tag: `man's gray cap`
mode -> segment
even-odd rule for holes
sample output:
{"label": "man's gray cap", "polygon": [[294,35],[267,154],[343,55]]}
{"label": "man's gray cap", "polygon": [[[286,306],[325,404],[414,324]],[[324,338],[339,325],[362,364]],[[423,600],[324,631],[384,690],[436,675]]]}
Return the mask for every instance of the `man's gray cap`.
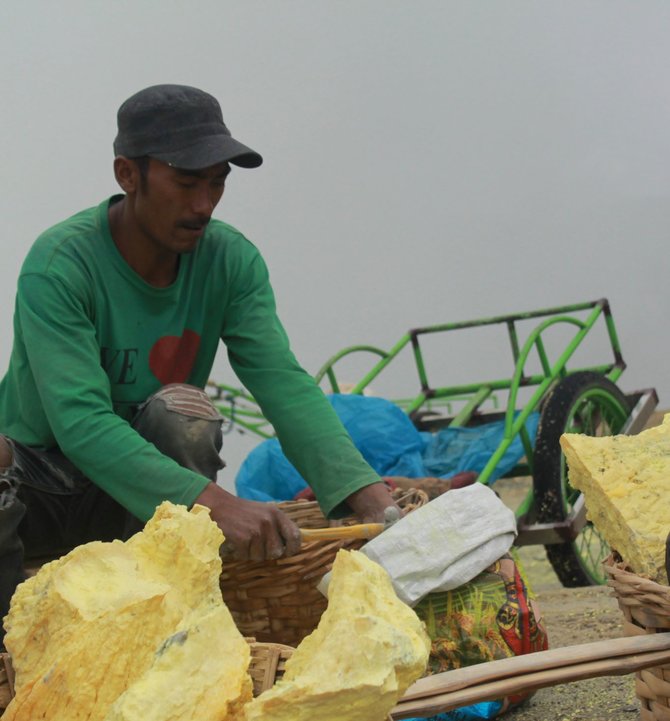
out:
{"label": "man's gray cap", "polygon": [[184,170],[198,170],[223,162],[229,162],[241,167],[252,168],[260,166],[263,160],[261,155],[233,138],[223,120],[220,105],[212,95],[193,87],[183,85],[163,84],[146,88],[133,95],[122,104],[117,115],[118,133],[114,143],[114,154],[131,158],[148,156]]}

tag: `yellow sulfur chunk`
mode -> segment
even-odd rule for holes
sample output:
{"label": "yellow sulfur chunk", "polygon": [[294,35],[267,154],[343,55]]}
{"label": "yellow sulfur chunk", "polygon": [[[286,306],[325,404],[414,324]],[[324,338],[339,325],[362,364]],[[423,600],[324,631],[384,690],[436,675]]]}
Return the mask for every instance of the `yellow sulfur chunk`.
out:
{"label": "yellow sulfur chunk", "polygon": [[239,719],[242,713],[241,708],[250,698],[250,694],[241,691],[249,685],[246,671],[250,657],[249,645],[230,626],[230,616],[225,606],[218,606],[205,615],[197,613],[186,619],[154,656],[151,666],[132,686],[118,698],[105,717],[105,721],[185,721]]}
{"label": "yellow sulfur chunk", "polygon": [[55,721],[191,721],[221,721],[238,718],[240,706],[251,698],[251,682],[247,672],[250,648],[237,630],[219,592],[221,530],[210,520],[208,510],[197,506],[189,513],[185,508],[163,502],[145,528],[127,542],[90,543],[43,567],[38,574],[18,587],[5,622],[7,646],[16,668],[16,695],[3,716],[3,721],[29,721],[40,718]]}
{"label": "yellow sulfur chunk", "polygon": [[670,528],[670,413],[660,425],[633,436],[590,437],[574,434],[563,434],[560,442],[568,464],[570,485],[584,493],[589,518],[611,546],[618,552],[635,573],[642,574],[662,583],[668,583],[665,568],[665,544]]}
{"label": "yellow sulfur chunk", "polygon": [[284,677],[277,685],[246,706],[246,721],[383,721],[409,685],[425,672],[431,642],[414,611],[397,598],[386,571],[361,553],[341,550],[336,557],[329,587],[329,603],[316,630],[304,639],[287,663]]}

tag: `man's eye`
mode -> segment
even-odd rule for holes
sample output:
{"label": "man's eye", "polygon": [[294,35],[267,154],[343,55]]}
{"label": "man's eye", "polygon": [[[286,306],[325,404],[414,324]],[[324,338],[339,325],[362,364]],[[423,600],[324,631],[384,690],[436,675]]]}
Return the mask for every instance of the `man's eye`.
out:
{"label": "man's eye", "polygon": [[178,181],[178,185],[183,188],[190,189],[195,187],[196,183],[193,181],[185,181],[181,180],[183,181]]}

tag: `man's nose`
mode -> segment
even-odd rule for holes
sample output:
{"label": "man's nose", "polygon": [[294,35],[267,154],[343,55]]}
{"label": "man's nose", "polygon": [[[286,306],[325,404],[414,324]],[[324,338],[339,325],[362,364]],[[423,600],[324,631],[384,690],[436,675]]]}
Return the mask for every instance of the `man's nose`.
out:
{"label": "man's nose", "polygon": [[192,210],[196,215],[210,217],[216,204],[214,196],[208,185],[202,184],[204,185],[198,187],[197,191],[194,195],[192,202]]}

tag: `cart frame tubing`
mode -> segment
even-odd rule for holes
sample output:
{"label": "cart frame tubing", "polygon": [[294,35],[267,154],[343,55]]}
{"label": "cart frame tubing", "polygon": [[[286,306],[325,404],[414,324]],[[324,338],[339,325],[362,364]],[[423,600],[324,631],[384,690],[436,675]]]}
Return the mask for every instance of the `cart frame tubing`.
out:
{"label": "cart frame tubing", "polygon": [[[215,390],[211,397],[214,404],[223,417],[228,420],[230,430],[235,425],[253,433],[264,439],[273,438],[275,434],[269,422],[258,409],[255,399],[249,394],[242,390],[223,384],[211,382],[207,385]],[[239,400],[251,407],[237,405]],[[223,406],[224,401],[229,406]]]}
{"label": "cart frame tubing", "polygon": [[[530,415],[538,406],[551,385],[568,374],[567,364],[578,347],[602,315],[613,354],[613,363],[574,369],[570,373],[588,370],[601,373],[615,383],[625,368],[616,330],[607,299],[600,299],[595,301],[522,313],[456,323],[428,326],[410,330],[388,351],[369,345],[359,345],[346,348],[330,358],[315,376],[317,383],[327,376],[334,393],[340,390],[333,367],[336,362],[355,352],[364,351],[378,355],[381,360],[352,388],[351,393],[360,394],[389,364],[405,347],[411,344],[421,388],[420,394],[409,401],[405,410],[410,414],[432,399],[462,397],[470,398],[465,405],[449,423],[449,427],[465,426],[485,400],[496,391],[508,390],[503,439],[478,477],[480,482],[487,483],[494,469],[516,436],[520,435],[532,474],[532,444],[524,425]],[[423,335],[499,324],[506,324],[515,370],[511,379],[497,379],[483,383],[430,388],[419,339]],[[560,324],[575,326],[575,334],[553,365],[548,358],[542,336],[547,329]],[[521,347],[515,323],[536,318],[546,318],[533,329]],[[541,374],[525,375],[524,366],[534,348],[537,352],[542,370]],[[517,412],[516,405],[519,388],[536,385],[536,389],[523,408]],[[584,321],[567,314],[591,310]]]}

